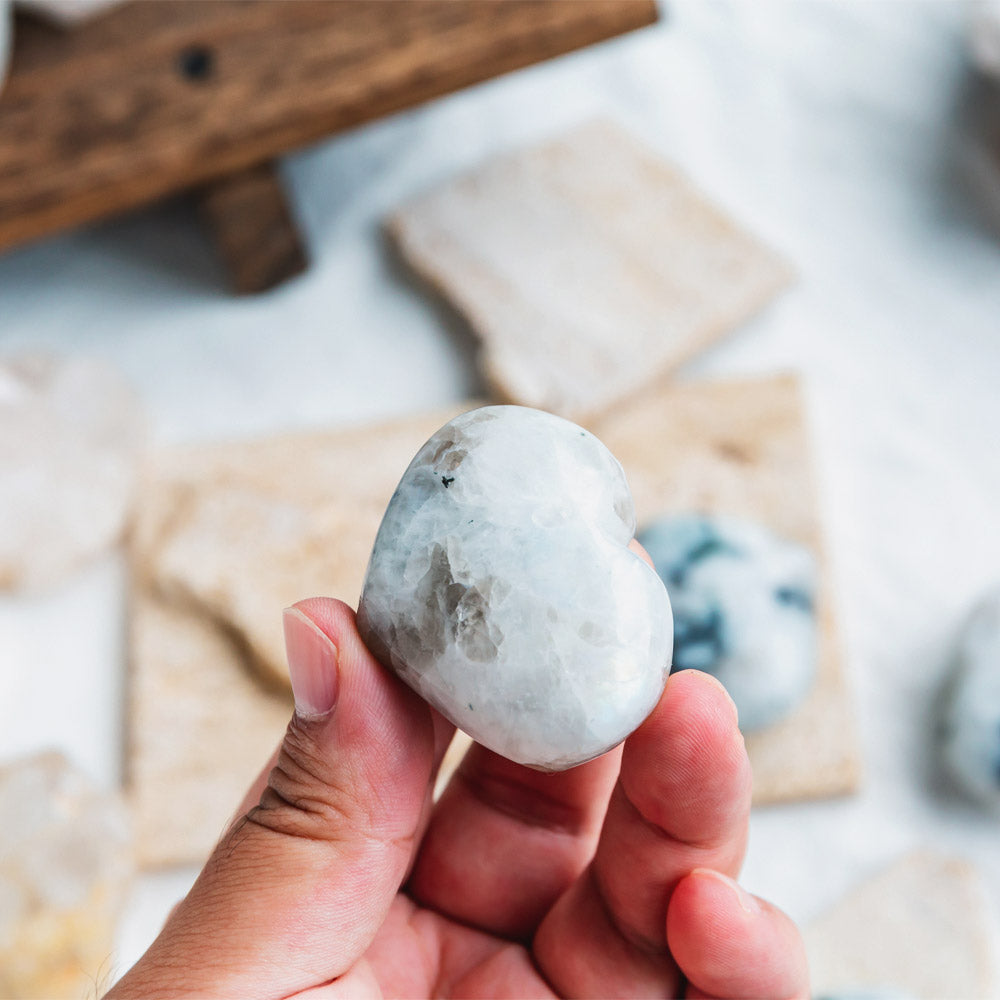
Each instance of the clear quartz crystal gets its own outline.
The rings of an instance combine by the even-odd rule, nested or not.
[[[131,830],[125,805],[117,795],[101,790],[57,753],[48,752],[0,767],[0,892],[0,996],[59,998],[92,995],[110,971],[115,923],[132,875]]]
[[[117,373],[95,360],[20,354],[0,361],[0,546],[0,590],[39,590],[59,582],[71,570],[118,539],[123,530],[132,503],[145,437],[144,418],[138,399]]]
[[[634,506],[620,464],[592,434],[561,418],[525,407],[495,406],[467,412],[444,426],[422,447],[406,471],[386,511],[371,557],[359,610],[359,629],[373,651],[429,702],[480,743],[513,760],[544,770],[564,769],[599,755],[621,742],[655,707],[669,670],[672,633],[669,599],[657,575],[628,547],[635,528]]]

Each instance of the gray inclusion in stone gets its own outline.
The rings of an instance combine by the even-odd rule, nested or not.
[[[1000,809],[1000,586],[983,596],[971,614],[962,631],[943,706],[941,752],[949,772],[965,791],[985,804]]]
[[[674,615],[673,670],[698,669],[713,674],[724,684],[737,706],[743,731],[761,729],[783,718],[801,702],[814,683],[818,653],[815,613],[816,570],[814,557],[806,548],[781,538],[759,524],[728,517],[691,514],[661,517],[638,534],[668,590]]]

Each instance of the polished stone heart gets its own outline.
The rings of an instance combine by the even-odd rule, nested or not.
[[[657,703],[669,671],[672,637],[670,599],[655,572],[628,547],[635,528],[634,505],[620,464],[592,434],[558,416],[519,406],[491,406],[465,413],[442,427],[420,450],[404,474],[384,516],[370,560],[358,614],[359,630],[374,654],[451,721],[483,745],[515,761],[544,770],[563,770],[610,750],[639,725]]]

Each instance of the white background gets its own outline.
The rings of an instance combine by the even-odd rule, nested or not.
[[[1000,903],[1000,821],[936,787],[931,765],[931,716],[956,630],[978,593],[1000,578],[1000,242],[996,228],[1000,175],[986,153],[991,101],[1000,115],[1000,95],[970,73],[964,44],[965,8],[960,2],[678,2],[659,26],[476,88],[341,136],[290,158],[284,174],[313,258],[309,273],[271,294],[235,299],[189,207],[178,201],[98,227],[57,237],[0,257],[0,352],[39,347],[96,355],[115,364],[143,394],[157,441],[202,440],[304,426],[331,426],[417,410],[462,398],[479,388],[470,338],[446,313],[423,298],[385,249],[378,221],[406,199],[496,153],[540,140],[596,114],[616,118],[688,172],[702,188],[795,263],[800,280],[772,309],[684,370],[684,379],[793,370],[805,377],[827,535],[865,759],[864,790],[849,799],[755,811],[745,882],[804,921],[912,846],[932,846],[975,862]],[[120,775],[124,576],[119,554],[108,555],[50,596],[0,599],[0,757],[57,744],[103,782]],[[181,870],[142,878],[122,928],[121,966],[136,959],[194,873]]]

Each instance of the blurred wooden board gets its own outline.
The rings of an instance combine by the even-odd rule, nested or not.
[[[655,22],[654,0],[379,0],[144,0],[119,6],[67,33],[22,15],[18,18],[9,77],[0,96],[0,249],[119,212],[181,190],[223,180],[328,135],[476,83]],[[251,265],[251,279],[268,269],[258,261]],[[285,249],[286,267],[298,263]]]
[[[282,733],[291,711],[280,636],[280,609],[293,601],[323,592],[356,604],[368,556],[384,509],[409,460],[430,434],[462,407],[375,427],[163,451],[154,463],[141,502],[133,544],[135,594],[131,636],[128,773],[143,863],[150,865],[197,860],[209,850],[252,777]],[[641,521],[668,510],[717,510],[757,519],[823,553],[802,403],[797,381],[788,377],[741,382],[677,386],[639,398],[591,426],[625,465]],[[849,701],[843,679],[827,579],[821,585],[822,659],[817,687],[802,709],[783,724],[747,740],[755,774],[755,803],[842,794],[856,786],[858,765]]]

